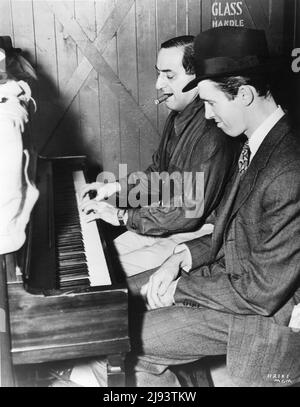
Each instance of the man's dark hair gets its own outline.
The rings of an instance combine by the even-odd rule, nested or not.
[[[161,48],[182,47],[184,48],[184,52],[182,62],[182,64],[184,68],[186,73],[191,75],[195,73],[194,66],[194,51],[193,46],[194,40],[194,36],[190,35],[183,35],[185,36],[181,36],[170,39],[161,44]]]
[[[222,77],[212,78],[213,82],[217,83],[218,88],[225,93],[229,100],[233,100],[237,95],[240,87],[246,85],[253,86],[256,90],[259,96],[264,97],[268,97],[272,92],[272,81],[264,75],[250,75],[248,76],[238,76]]]
[[[212,81],[216,83],[219,89],[225,93],[229,100],[233,100],[237,96],[240,86],[247,85],[253,86],[256,90],[259,96],[264,97],[272,96],[277,104],[279,104],[284,108],[290,111],[294,110],[291,101],[291,94],[293,94],[293,83],[287,71],[280,71],[267,73],[253,74],[238,76],[222,77],[212,78]]]

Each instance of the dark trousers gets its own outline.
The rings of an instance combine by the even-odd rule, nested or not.
[[[176,387],[180,385],[176,376],[168,367],[189,363],[209,355],[226,355],[229,326],[229,315],[191,304],[188,306],[181,304],[149,311],[145,309],[144,301],[139,294],[140,288],[147,281],[153,270],[131,277],[127,279],[130,296],[130,333],[133,349],[130,360],[135,379],[135,385],[139,387]]]

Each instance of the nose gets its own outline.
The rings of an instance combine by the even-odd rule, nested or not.
[[[208,102],[205,102],[205,117],[207,120],[212,119],[214,118],[214,114],[213,110],[211,106]]]
[[[162,76],[163,75],[159,74],[156,81],[156,89],[158,90],[163,89],[163,88],[165,85],[165,81]]]

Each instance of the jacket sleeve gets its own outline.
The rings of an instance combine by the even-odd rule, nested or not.
[[[237,155],[237,148],[232,148],[232,145],[225,139],[217,139],[223,136],[215,133],[216,128],[210,127],[205,138],[208,142],[204,142],[200,139],[195,146],[190,158],[190,163],[189,170],[192,175],[191,182],[182,185],[178,185],[178,190],[181,191],[181,196],[174,195],[168,205],[146,207],[134,209],[129,209],[127,226],[129,230],[135,231],[141,234],[158,235],[167,235],[176,232],[184,232],[198,229],[205,223],[206,219],[219,204],[227,182],[230,177],[233,170]],[[180,183],[184,176],[181,169],[180,175],[178,183]]]
[[[129,174],[123,177],[118,180],[121,188],[112,201],[113,203],[117,198],[117,206],[122,207],[141,206],[141,202],[146,206],[151,200],[151,193],[152,195],[152,199],[159,201],[159,189],[150,189],[151,183],[151,179],[152,175],[159,171],[160,149],[158,149],[153,155],[151,164],[146,170],[142,171],[136,171]],[[138,190],[136,195],[135,190]]]
[[[211,259],[211,253],[212,235],[205,235],[200,238],[193,239],[186,242],[185,243],[189,250],[191,255],[192,263],[192,269],[205,265],[208,265]]]
[[[262,198],[261,206],[264,210],[264,220],[261,226],[259,241],[253,245],[252,253],[246,253],[243,262],[236,258],[234,266],[237,271],[233,274],[228,274],[225,265],[217,262],[209,266],[210,272],[208,276],[204,276],[205,267],[201,267],[187,274],[183,274],[179,280],[175,294],[175,303],[190,302],[216,310],[238,314],[259,314],[265,316],[271,315],[288,299],[292,296],[299,283],[300,273],[300,190],[299,177],[300,169],[298,163],[293,169],[287,170],[270,182]]]
[[[121,186],[121,191],[117,195],[118,201],[119,203],[123,202],[125,204],[120,206],[124,207],[133,206],[128,198],[130,191],[138,188],[138,192],[140,199],[140,201],[147,205],[151,202],[151,193],[152,195],[152,201],[159,201],[159,188],[155,188],[156,184],[151,189],[151,177],[156,173],[161,173],[161,168],[162,155],[166,144],[169,131],[169,127],[171,127],[174,120],[175,113],[171,112],[168,117],[166,122],[161,140],[158,148],[152,156],[152,161],[150,165],[143,171],[138,171],[132,172],[118,180]]]

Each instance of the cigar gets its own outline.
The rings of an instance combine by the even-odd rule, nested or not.
[[[161,96],[157,99],[154,100],[154,103],[157,105],[163,102],[169,98],[169,97],[173,95],[172,93],[168,94],[165,94]]]

